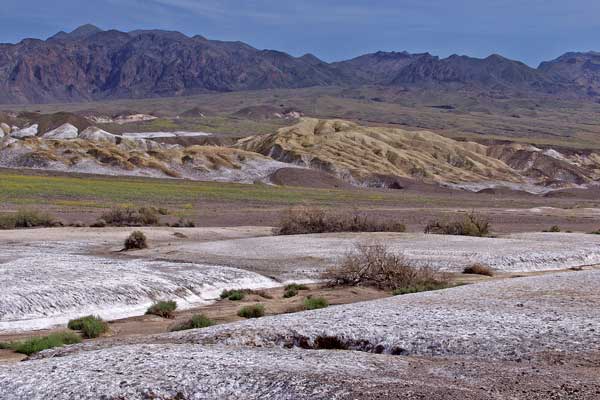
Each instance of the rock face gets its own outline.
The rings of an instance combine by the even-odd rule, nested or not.
[[[588,52],[584,53],[578,52],[569,52],[551,61],[541,63],[538,69],[547,75],[556,79],[560,79],[578,86],[589,94],[594,96],[600,94],[600,53],[596,52]]]
[[[361,56],[351,60],[328,64],[309,54],[301,57],[294,57],[279,51],[256,49],[242,42],[226,42],[209,40],[201,36],[188,37],[178,32],[143,30],[126,33],[114,30],[105,31],[87,24],[70,33],[61,32],[46,40],[26,39],[16,44],[0,44],[0,103],[30,103],[187,95],[209,91],[221,92],[260,89],[363,84],[390,85],[426,85],[433,88],[455,85],[479,88],[560,95],[577,93],[592,94],[587,88],[597,86],[596,53],[579,56],[564,56],[566,61],[559,60],[533,69],[522,63],[496,55],[481,59],[456,55],[443,59],[428,54],[390,53],[380,52]]]
[[[78,129],[74,126],[68,123],[66,123],[57,128],[43,134],[43,138],[50,139],[63,139],[61,140],[70,139],[74,139],[78,137]]]
[[[112,144],[117,144],[117,136],[101,129],[96,127],[89,127],[82,131],[79,136],[82,139],[97,142],[104,142]]]
[[[39,125],[35,124],[26,128],[20,129],[11,133],[11,136],[18,139],[22,139],[36,136],[38,132],[38,126]]]
[[[0,123],[0,135],[1,133],[3,137],[5,134],[8,135],[11,133],[11,128],[8,124],[4,123]]]

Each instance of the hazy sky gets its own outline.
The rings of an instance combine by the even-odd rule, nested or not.
[[[0,0],[0,42],[16,42],[26,37],[46,38],[60,30],[69,31],[85,23],[92,23],[104,29],[130,30],[144,28],[178,30],[189,35],[200,34],[212,39],[245,41],[255,47],[282,50],[298,56],[310,52],[327,61],[341,60],[376,50],[422,52],[445,56],[455,53],[483,57],[496,52],[535,66],[541,61],[551,59],[567,51],[600,50],[600,1],[596,0],[293,0],[4,0]]]

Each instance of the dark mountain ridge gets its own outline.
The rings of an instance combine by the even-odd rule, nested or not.
[[[298,88],[316,86],[353,86],[357,85],[410,86],[464,86],[482,90],[498,90],[576,96],[595,96],[600,86],[600,53],[568,53],[535,69],[520,62],[495,55],[482,59],[455,55],[441,59],[428,53],[412,54],[405,52],[379,52],[340,62],[326,63],[310,53],[298,58],[276,50],[260,50],[242,42],[227,42],[207,39],[200,35],[189,37],[179,32],[155,30],[139,30],[126,33],[115,30],[102,30],[92,25],[85,25],[69,33],[60,32],[46,40],[26,39],[16,44],[0,44],[0,103],[34,103],[83,101],[119,98],[138,98],[187,95],[213,91],[220,92],[278,88]]]

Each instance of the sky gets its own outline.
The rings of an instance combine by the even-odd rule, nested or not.
[[[568,51],[600,50],[600,1],[594,0],[293,0],[0,0],[0,42],[13,43],[29,37],[44,39],[61,30],[70,31],[83,24],[91,23],[103,29],[115,29],[126,31],[137,29],[155,29],[176,30],[191,36],[198,34],[210,39],[242,41],[261,49],[281,50],[296,56],[311,53],[326,61],[337,61],[380,50],[391,51],[427,52],[444,57],[455,54],[483,57],[496,53],[536,66],[542,61],[552,59]]]

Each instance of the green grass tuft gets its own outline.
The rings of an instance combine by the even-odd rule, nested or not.
[[[322,297],[309,297],[311,298],[306,298],[304,301],[304,305],[306,310],[313,310],[318,309],[325,308],[329,306],[328,300]]]
[[[253,305],[247,306],[241,308],[238,312],[237,315],[244,318],[259,318],[264,316],[265,314],[265,309],[263,305],[261,304],[257,304]]]
[[[177,303],[174,301],[159,301],[148,308],[146,312],[147,315],[155,315],[164,318],[173,318],[175,314],[173,314],[177,307]]]
[[[76,330],[81,331],[82,335],[86,338],[96,338],[100,336],[108,331],[108,324],[99,317],[97,316],[90,315],[81,318],[70,320],[68,324],[68,328],[72,330]]]
[[[53,348],[79,343],[81,342],[81,337],[72,332],[62,332],[58,333],[54,333],[47,336],[28,339],[29,340],[1,344],[0,348],[9,349],[13,350],[18,353],[24,354],[28,356],[41,351]]]
[[[192,318],[185,322],[174,326],[170,331],[180,331],[184,330],[197,329],[209,327],[215,325],[215,322],[202,314],[194,315]]]

